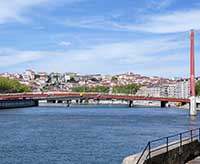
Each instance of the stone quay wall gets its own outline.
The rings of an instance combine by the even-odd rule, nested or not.
[[[192,141],[183,143],[184,144],[180,147],[181,146],[177,144],[167,151],[162,149],[153,154],[152,155],[151,159],[146,159],[148,160],[143,159],[139,164],[184,164],[200,155],[200,144],[197,139]],[[139,154],[132,155],[125,158],[124,159],[122,163],[123,164],[136,164],[141,154],[142,153],[137,153]],[[147,151],[146,155],[148,153]]]
[[[5,109],[14,108],[29,107],[38,106],[38,100],[28,99],[15,99],[13,100],[0,100],[0,109]]]

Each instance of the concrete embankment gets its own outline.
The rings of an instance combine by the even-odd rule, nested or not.
[[[0,109],[5,109],[14,108],[29,107],[38,106],[38,100],[28,99],[19,99],[17,100],[0,100]]]
[[[190,161],[187,163],[185,164],[200,164],[200,156],[199,156],[194,159],[195,160]]]
[[[163,145],[154,149],[152,149],[152,151],[156,149],[161,148],[159,151],[156,151],[151,154],[151,158],[150,159],[146,158],[149,152],[147,150],[144,154],[144,155],[139,163],[140,164],[182,164],[186,163],[191,160],[200,155],[200,144],[197,139],[192,141],[187,141],[183,142],[181,147],[180,148],[180,143],[178,144],[174,144],[167,152],[166,149],[165,145]],[[142,153],[139,153],[137,154],[126,157],[123,161],[122,164],[136,164],[141,154]],[[162,147],[165,147],[163,150]],[[178,143],[176,142],[175,142],[173,143]],[[172,142],[171,144],[173,144]]]

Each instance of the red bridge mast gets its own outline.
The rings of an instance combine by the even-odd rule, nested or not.
[[[195,69],[194,66],[195,68],[194,64],[195,65],[194,61],[195,63],[194,54],[194,30],[191,30],[190,40],[191,40],[190,56],[190,96],[195,96]]]
[[[190,115],[193,116],[197,115],[196,104],[195,89],[195,65],[194,60],[195,62],[194,55],[194,30],[191,30],[190,39],[191,43],[190,47],[191,45],[190,50]]]

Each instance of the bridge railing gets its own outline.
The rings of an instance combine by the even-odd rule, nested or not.
[[[97,92],[25,92],[23,93],[0,93],[0,95],[19,95],[34,94],[70,94],[68,93],[73,94],[77,94],[81,93],[86,94],[97,94],[112,95],[136,95],[134,94],[117,93],[111,93]]]
[[[81,92],[83,93],[77,92],[34,92],[28,93],[28,92],[26,93],[14,93],[0,94],[0,100],[4,99],[15,98],[24,98],[22,99],[38,98],[42,99],[49,98],[58,98],[69,97],[84,98],[88,98],[101,99],[109,99],[130,100],[134,100],[153,101],[157,101],[174,102],[184,102],[189,103],[190,100],[189,99],[185,99],[166,97],[155,97],[141,96],[130,94],[125,94],[117,93],[119,94],[102,93],[98,93],[96,92],[92,93]]]
[[[149,141],[140,155],[136,164],[144,164],[148,161],[146,160],[151,160],[151,159],[153,155],[159,153],[160,151],[164,152],[163,151],[167,152],[173,147],[177,145],[181,148],[179,150],[183,151],[183,144],[187,142],[191,142],[197,139],[200,143],[200,128],[195,128],[197,129],[194,129],[180,133],[173,135],[157,139],[150,141]],[[182,153],[184,152],[179,152]]]
[[[49,91],[47,92],[31,92],[15,93],[0,93],[0,95],[22,95],[37,94],[51,94],[49,95],[54,94],[77,94],[81,93],[86,94],[93,94],[108,95],[122,95],[129,96],[133,96],[133,95],[137,97],[145,97],[149,98],[153,97],[152,98],[156,96],[152,96],[146,95],[147,96],[142,96],[135,94],[118,93],[112,93],[96,92],[63,92],[65,91],[61,92],[53,92]],[[175,97],[168,97],[160,96],[160,98],[177,98]],[[185,98],[181,98],[179,99],[183,99]],[[200,98],[200,97],[196,97],[199,98]]]

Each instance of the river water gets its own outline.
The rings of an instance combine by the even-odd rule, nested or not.
[[[139,152],[145,147],[148,141],[160,137],[181,132],[187,130],[198,127],[200,124],[200,117],[192,118],[188,116],[188,111],[184,110],[169,108],[145,108],[141,107],[127,108],[127,106],[73,106],[68,108],[66,107],[45,107],[19,108],[18,109],[0,110],[0,163],[3,164],[84,164],[120,164],[125,156]]]

